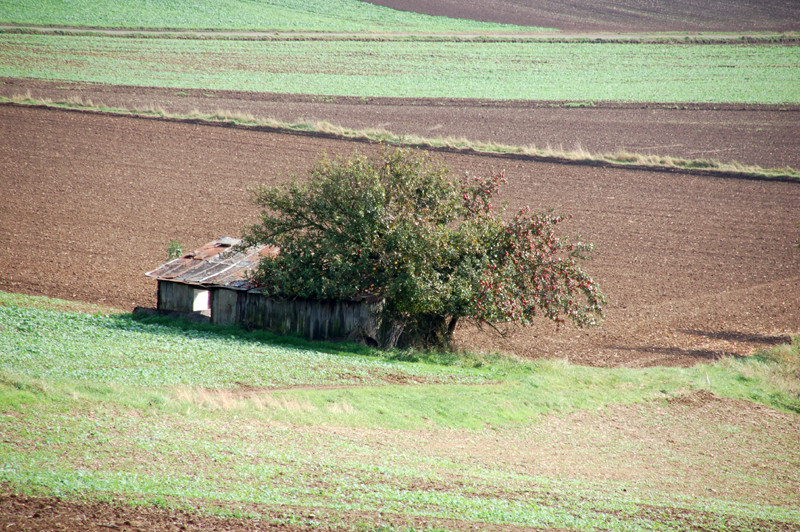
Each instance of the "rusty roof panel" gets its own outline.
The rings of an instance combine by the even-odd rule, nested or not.
[[[193,284],[206,284],[207,281],[220,273],[235,266],[235,264],[215,263],[208,261],[203,261],[195,267],[183,274],[181,278],[185,282]]]
[[[246,289],[251,287],[250,276],[257,267],[261,258],[267,256],[277,256],[279,249],[272,246],[256,246],[242,250],[235,247],[241,240],[228,237],[223,237],[201,247],[195,251],[173,260],[146,274],[159,280],[166,280],[204,286],[217,286],[238,289]]]
[[[190,255],[197,260],[209,260],[214,258],[223,252],[230,250],[232,246],[219,243],[219,241],[214,241],[203,246]]]

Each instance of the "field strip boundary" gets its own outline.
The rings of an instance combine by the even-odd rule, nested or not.
[[[355,41],[374,42],[397,41],[511,43],[551,43],[570,44],[585,43],[608,44],[680,44],[688,45],[751,44],[773,44],[800,45],[800,32],[777,32],[773,31],[755,32],[638,32],[624,33],[606,32],[565,34],[559,30],[504,33],[471,34],[467,33],[381,32],[360,33],[348,32],[328,32],[251,30],[114,27],[93,27],[42,25],[18,25],[5,23],[0,25],[0,34],[60,35],[98,37],[210,40],[295,41]]]
[[[213,113],[194,113],[183,115],[169,113],[160,108],[140,109],[115,108],[83,101],[79,98],[63,101],[40,100],[18,94],[10,98],[0,96],[0,105],[6,105],[115,116],[230,128],[360,142],[370,144],[388,144],[437,152],[474,155],[559,164],[685,174],[703,176],[800,183],[800,170],[790,167],[765,169],[754,165],[743,165],[737,162],[725,163],[709,159],[685,159],[668,156],[649,155],[623,152],[596,154],[580,149],[569,151],[557,151],[553,149],[473,142],[466,139],[432,138],[396,134],[385,130],[367,129],[358,130],[348,129],[325,122],[304,122],[290,123],[269,119],[259,119],[247,114],[220,110]]]

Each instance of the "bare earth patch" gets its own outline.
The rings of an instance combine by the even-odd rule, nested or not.
[[[13,494],[0,495],[0,528],[14,532],[47,532],[55,530],[81,532],[107,532],[114,529],[123,532],[155,532],[198,531],[221,532],[253,532],[257,531],[294,532],[311,530],[326,532],[365,529],[365,523],[370,523],[371,529],[378,529],[382,526],[409,530],[433,527],[439,530],[463,531],[516,532],[542,529],[510,525],[502,526],[480,523],[475,525],[459,521],[426,517],[410,517],[384,512],[355,512],[339,513],[316,507],[286,507],[282,509],[260,505],[247,505],[233,509],[220,504],[217,509],[247,513],[258,517],[221,517],[184,510],[168,509],[150,506],[133,506],[120,502],[73,501],[49,497],[30,497]],[[290,520],[301,524],[285,524]]]
[[[523,500],[538,495],[525,480],[513,481],[513,475],[528,475],[575,481],[618,483],[646,498],[663,496],[666,492],[675,497],[719,499],[730,501],[756,501],[761,504],[793,508],[800,483],[797,466],[800,462],[800,451],[795,444],[800,436],[800,422],[796,416],[750,402],[717,397],[709,392],[698,391],[661,402],[611,406],[598,411],[579,411],[572,414],[545,416],[529,427],[476,432],[459,430],[393,431],[346,428],[311,429],[333,434],[357,448],[381,446],[385,451],[411,449],[435,462],[469,463],[508,475],[498,496]],[[460,491],[466,479],[455,473],[451,482],[427,486],[443,491]],[[404,459],[399,455],[387,458],[400,464]]]

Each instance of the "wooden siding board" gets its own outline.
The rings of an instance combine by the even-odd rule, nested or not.
[[[380,325],[380,313],[382,305],[381,301],[341,301],[297,299],[289,300],[266,297],[256,290],[239,293],[236,307],[240,310],[238,320],[247,326],[266,329],[281,334],[293,334],[313,340],[334,339],[347,339],[356,340],[369,338],[375,341]]]
[[[223,289],[216,289],[211,291],[211,323],[218,325],[231,325],[239,322],[240,317],[238,301],[240,292],[239,291]]]
[[[182,312],[192,312],[194,300],[194,287],[180,283],[165,281],[159,281],[158,297],[157,308],[160,310]]]

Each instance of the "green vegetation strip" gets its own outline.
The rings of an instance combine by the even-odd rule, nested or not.
[[[610,153],[591,153],[584,150],[562,151],[549,148],[544,149],[533,146],[517,146],[449,138],[429,138],[411,135],[400,135],[381,129],[369,129],[355,130],[334,125],[324,121],[287,123],[271,119],[258,118],[247,113],[219,110],[210,114],[197,112],[186,115],[167,112],[160,108],[142,109],[127,109],[110,107],[77,97],[62,101],[32,98],[29,94],[0,98],[1,103],[127,115],[128,116],[158,118],[179,121],[191,121],[197,123],[235,125],[239,127],[326,135],[336,138],[363,140],[428,149],[438,149],[471,152],[483,154],[524,156],[537,161],[602,166],[640,170],[677,171],[688,173],[726,177],[740,177],[789,181],[800,181],[800,171],[791,167],[765,169],[756,165],[745,165],[735,162],[724,163],[714,159],[689,159],[649,154],[640,154],[621,151]]]
[[[696,391],[756,401],[790,412],[800,412],[796,370],[800,367],[800,340],[753,358],[687,368],[613,369],[582,368],[556,361],[524,361],[501,355],[380,352],[357,346],[315,344],[232,328],[220,328],[124,314],[110,315],[55,311],[67,302],[0,293],[0,484],[20,493],[96,498],[192,509],[309,526],[345,523],[354,514],[360,521],[351,528],[382,526],[387,515],[405,519],[450,519],[479,526],[504,525],[588,530],[733,529],[793,528],[800,524],[800,512],[792,508],[793,494],[778,478],[745,468],[720,469],[701,454],[668,456],[673,468],[659,472],[658,479],[596,480],[577,474],[546,473],[548,468],[520,462],[520,451],[550,444],[568,453],[599,452],[611,460],[646,455],[651,444],[635,438],[604,442],[603,425],[583,435],[536,432],[542,416],[589,415],[622,406],[659,431],[686,430],[686,417],[666,418],[658,406]],[[766,441],[744,438],[748,452],[769,452],[763,459],[792,469],[799,457],[791,435],[774,434]],[[695,495],[682,475],[703,479],[703,472],[732,487],[757,486],[774,504],[742,495]],[[725,422],[705,426],[681,445],[700,445],[707,437],[724,442],[731,457],[731,427]],[[582,438],[598,439],[598,447],[579,443]]]
[[[0,0],[0,23],[110,28],[290,31],[313,32],[364,32],[387,31],[422,32],[471,32],[488,33],[541,30],[547,28],[531,28],[450,18],[395,10],[355,0],[326,0],[322,1],[292,0],[251,1],[247,0],[173,0],[168,2],[143,0],[105,0],[99,3],[88,0],[44,0],[22,2],[15,0]]]
[[[497,378],[484,372],[475,373],[466,368],[409,365],[388,356],[363,357],[363,353],[373,352],[359,346],[320,345],[308,346],[275,346],[262,343],[277,338],[266,333],[243,334],[241,330],[174,325],[170,320],[122,314],[106,315],[55,312],[4,305],[0,310],[0,327],[4,332],[0,342],[0,350],[4,354],[0,370],[10,370],[35,379],[70,382],[87,380],[99,384],[137,386],[193,386],[211,388],[231,386],[252,387],[320,386],[331,385],[372,385],[390,382],[416,381],[458,383],[485,383]],[[8,297],[2,294],[0,305]]]
[[[396,428],[425,426],[430,419],[451,427],[480,428],[491,416],[493,424],[516,424],[546,413],[596,407],[612,403],[628,403],[668,396],[689,389],[709,389],[719,395],[761,402],[772,407],[800,413],[800,388],[792,388],[792,372],[800,369],[800,344],[773,350],[770,359],[753,359],[685,369],[657,368],[648,371],[595,369],[544,361],[531,362],[500,354],[451,353],[398,350],[382,351],[355,344],[312,342],[262,331],[245,331],[238,327],[220,327],[140,314],[91,314],[61,311],[66,302],[0,292],[0,353],[0,371],[30,383],[51,383],[68,390],[89,382],[99,387],[89,389],[103,396],[115,388],[144,387],[168,394],[191,387],[210,391],[223,388],[280,390],[279,394],[324,405],[330,398],[354,397],[351,386],[359,386],[364,400],[362,407],[380,415],[368,422]],[[385,392],[374,387],[398,382],[436,386],[438,398],[434,399],[424,389]],[[547,396],[520,402],[526,387],[549,389]],[[468,405],[462,399],[466,393],[482,400]],[[308,387],[348,386],[344,389],[308,389]],[[506,402],[519,403],[502,416]],[[471,412],[462,420],[453,412]],[[791,370],[787,373],[777,373],[779,366]],[[406,404],[398,409],[395,400]]]
[[[378,42],[340,41],[241,41],[0,34],[0,76],[144,86],[373,97],[426,97],[580,101],[701,102],[761,103],[766,104],[800,103],[800,46],[760,44],[720,44],[698,45],[607,43],[514,43],[394,41]]]
[[[0,34],[65,35],[92,37],[159,38],[201,40],[300,41],[335,41],[378,42],[389,41],[491,43],[541,43],[646,44],[780,44],[795,45],[800,44],[800,32],[767,32],[727,34],[670,32],[621,34],[590,36],[563,36],[557,33],[530,32],[537,28],[526,28],[524,33],[479,34],[411,33],[407,32],[335,33],[317,33],[276,32],[255,30],[240,31],[198,30],[172,30],[152,29],[146,30],[52,26],[10,25],[2,27],[0,22]]]

